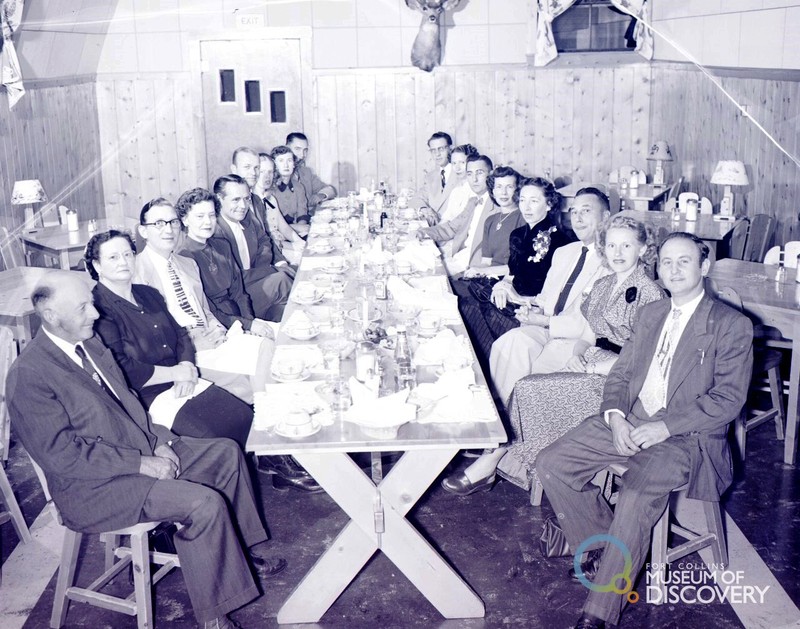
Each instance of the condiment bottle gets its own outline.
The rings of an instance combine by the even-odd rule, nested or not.
[[[416,384],[416,379],[409,344],[406,327],[401,325],[397,327],[397,336],[394,356],[395,360],[395,372],[397,387],[397,391],[408,388],[414,388]]]

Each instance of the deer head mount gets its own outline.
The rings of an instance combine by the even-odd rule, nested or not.
[[[418,33],[411,50],[411,60],[413,65],[425,71],[429,72],[441,62],[441,45],[439,27],[439,20],[442,13],[448,10],[454,10],[462,0],[405,0],[408,7],[413,10],[419,11],[423,15]]]

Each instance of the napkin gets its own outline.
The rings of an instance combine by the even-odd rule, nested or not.
[[[212,383],[202,378],[199,378],[191,395],[180,397],[175,397],[173,387],[161,393],[153,400],[148,410],[153,422],[171,429],[177,414],[186,402],[200,394],[208,388]]]
[[[195,363],[198,368],[250,375],[256,374],[261,348],[264,338],[242,333],[232,335],[229,330],[226,340],[220,345],[215,348],[196,352]],[[236,320],[235,325],[241,326],[240,322]]]
[[[455,334],[450,328],[445,328],[437,333],[433,338],[422,341],[414,354],[414,364],[419,365],[439,365],[446,364],[462,367],[471,365],[473,361],[473,356],[466,337]]]
[[[299,309],[292,312],[288,319],[282,324],[281,328],[285,333],[287,330],[315,328],[316,325],[305,311]]]
[[[314,421],[323,425],[329,425],[333,423],[333,417],[329,405],[315,390],[319,382],[298,382],[282,384],[265,384],[265,391],[254,393],[254,418],[253,427],[257,430],[267,430],[282,422],[293,411],[301,410],[311,415]]]
[[[379,398],[376,393],[351,376],[349,380],[349,385],[353,403],[350,409],[344,414],[343,418],[351,422],[370,427],[380,428],[401,425],[413,420],[416,415],[416,407],[407,402],[409,391],[405,389],[393,394]]]
[[[441,255],[439,251],[435,246],[432,241],[427,241],[421,242],[416,240],[412,240],[400,251],[394,255],[395,261],[406,261],[410,263],[415,271],[422,272],[428,272],[434,270],[437,258]]]
[[[274,370],[274,365],[279,364],[282,360],[293,359],[299,359],[303,361],[306,367],[313,373],[320,373],[324,371],[322,352],[318,345],[314,344],[304,344],[302,345],[280,345],[276,347],[273,358],[273,372]]]
[[[461,323],[457,305],[457,296],[450,294],[443,294],[414,288],[398,277],[390,276],[387,283],[387,288],[398,303],[416,306],[424,310],[436,313],[445,323]]]
[[[480,422],[492,422],[496,417],[496,411],[488,388],[484,386],[475,386],[475,378],[473,370],[469,367],[443,373],[435,383],[420,383],[413,394],[420,404],[419,423],[457,423],[465,421]]]

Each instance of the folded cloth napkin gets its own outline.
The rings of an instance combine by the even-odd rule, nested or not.
[[[253,429],[258,430],[267,430],[284,421],[292,412],[303,411],[309,414],[313,421],[324,426],[331,425],[333,421],[333,415],[329,405],[315,390],[319,382],[299,382],[282,384],[265,384],[265,391],[254,393],[254,416]]]
[[[320,373],[324,371],[322,351],[317,344],[304,344],[302,345],[280,345],[276,347],[273,358],[273,373],[275,370],[274,366],[285,360],[294,360],[298,359],[302,360],[306,368],[311,370],[312,373]]]
[[[487,387],[475,385],[475,376],[471,366],[443,373],[435,383],[420,383],[414,392],[414,401],[420,405],[418,423],[457,423],[466,421],[479,422],[492,422],[497,416],[493,401]]]
[[[177,414],[186,402],[200,394],[208,388],[213,383],[202,378],[199,378],[191,395],[180,397],[175,397],[174,386],[159,394],[153,401],[148,410],[154,423],[171,428]]]
[[[421,342],[414,354],[414,364],[419,365],[441,365],[445,364],[459,368],[472,365],[473,356],[466,336],[456,335],[450,328],[445,328],[437,333],[434,337]]]
[[[424,310],[436,313],[446,323],[461,323],[457,303],[456,295],[430,292],[414,288],[398,277],[390,276],[387,283],[388,290],[398,303],[419,307]]]
[[[328,269],[334,266],[344,268],[344,258],[340,255],[331,255],[329,256],[318,256],[312,257],[306,256],[302,258],[300,265],[299,270],[304,271],[311,271],[321,269]]]
[[[422,242],[415,240],[410,240],[403,249],[394,255],[395,261],[406,261],[410,263],[415,271],[422,272],[428,272],[434,270],[437,259],[441,254],[432,241],[426,241]]]
[[[213,349],[196,351],[195,362],[198,368],[250,375],[254,375],[257,370],[258,362],[264,339],[254,335],[244,334],[240,322],[236,321],[228,331],[225,342]]]
[[[349,380],[349,385],[353,403],[350,409],[343,415],[343,419],[366,427],[381,428],[399,426],[415,419],[417,407],[407,402],[409,392],[407,389],[382,397],[377,397],[378,394],[351,376]]]

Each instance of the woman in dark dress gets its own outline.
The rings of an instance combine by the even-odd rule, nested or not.
[[[145,407],[149,410],[158,396],[163,395],[187,399],[173,418],[153,414],[153,421],[169,426],[176,434],[202,438],[227,437],[235,440],[244,448],[253,419],[253,410],[238,398],[213,384],[197,395],[193,395],[198,382],[198,373],[194,363],[194,347],[187,331],[172,318],[161,294],[152,287],[132,283],[135,267],[135,247],[129,234],[113,230],[93,236],[87,245],[85,258],[90,275],[98,282],[93,290],[94,304],[101,316],[94,326],[97,333],[109,348],[125,374],[130,387],[138,392]]]
[[[255,316],[250,298],[245,289],[242,274],[236,263],[229,243],[223,239],[210,237],[214,234],[220,208],[217,196],[204,188],[196,188],[183,193],[175,205],[178,216],[186,229],[186,234],[179,254],[194,259],[199,268],[204,291],[215,316],[227,329],[238,320],[245,330],[258,336],[273,338],[272,330],[266,321]]]
[[[560,227],[559,215],[562,198],[550,182],[542,178],[520,179],[517,195],[521,225],[512,230],[507,236],[508,262],[504,275],[502,281],[485,281],[471,286],[469,296],[462,295],[460,307],[482,363],[490,355],[492,342],[510,329],[519,325],[514,316],[517,306],[528,302],[541,291],[555,250],[571,241]],[[484,238],[492,247],[493,231],[500,235],[501,230],[496,230],[496,223],[503,219],[494,215],[487,220]]]

